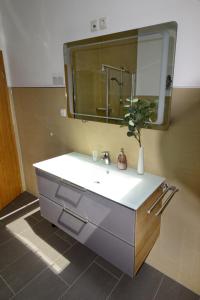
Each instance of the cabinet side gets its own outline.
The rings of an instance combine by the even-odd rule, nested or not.
[[[136,212],[135,229],[135,260],[134,271],[135,275],[139,269],[152,248],[160,233],[160,229],[161,217],[159,216],[155,216],[156,211],[161,207],[162,203],[161,201],[149,215],[147,211],[155,202],[162,193],[162,189],[160,185],[160,187],[156,189],[153,193],[143,204]]]

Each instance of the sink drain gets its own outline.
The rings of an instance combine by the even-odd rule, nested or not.
[[[100,181],[94,181],[94,183],[99,184],[100,184]]]

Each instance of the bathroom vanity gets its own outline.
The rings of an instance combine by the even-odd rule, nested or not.
[[[138,175],[134,169],[129,169],[121,171],[117,169],[116,165],[106,165],[101,161],[93,162],[91,157],[77,153],[71,153],[34,164],[36,171],[41,211],[41,215],[55,225],[123,271],[132,277],[138,270],[156,241],[160,230],[161,214],[164,208],[161,202],[162,197],[171,189],[164,184],[165,179],[161,177],[145,173],[144,175]],[[175,190],[173,190],[166,202],[171,198]]]

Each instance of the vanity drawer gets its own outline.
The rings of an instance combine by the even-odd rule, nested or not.
[[[69,209],[80,216],[88,220],[92,223],[100,227],[123,240],[132,245],[134,245],[134,231],[135,215],[135,211],[128,208],[96,194],[85,190],[85,191],[78,187],[76,188],[70,184],[64,183],[58,179],[53,177],[49,177],[43,174],[38,176],[37,176],[39,192],[44,196],[52,200],[63,207]]]
[[[80,242],[85,245],[117,267],[123,271],[133,277],[134,255],[134,247],[126,243],[109,233],[91,223],[79,216],[72,213],[68,210],[65,210],[60,206],[46,198],[42,196],[40,196],[41,215],[48,220]]]
[[[77,215],[73,214],[69,211],[65,210],[64,208],[57,204],[42,196],[39,197],[40,203],[41,215],[55,225],[72,236],[77,240],[84,244],[91,235],[92,235],[96,228],[94,225],[89,223],[88,220],[84,219],[81,217]]]
[[[134,233],[135,215],[135,211],[128,208],[124,206],[114,202],[113,201],[93,193],[88,191],[84,195],[79,204],[80,209],[83,211],[85,206],[88,216],[91,222],[114,235],[115,235],[129,244],[134,245]]]
[[[132,277],[133,277],[134,273],[134,247],[126,243],[98,227],[96,227],[96,229],[93,234],[92,234],[85,243],[86,247],[87,246],[91,249],[96,253],[107,260],[109,262],[114,265],[122,271]]]
[[[78,204],[82,196],[84,191],[81,187],[68,183],[62,181],[58,178],[54,176],[50,176],[44,173],[37,171],[37,180],[39,193],[44,196],[52,200],[61,205],[64,205],[68,203],[72,206],[76,207]]]

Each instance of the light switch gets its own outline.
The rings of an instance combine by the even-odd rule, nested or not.
[[[106,29],[107,28],[106,17],[102,17],[100,18],[99,19],[99,29],[102,30]]]

